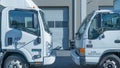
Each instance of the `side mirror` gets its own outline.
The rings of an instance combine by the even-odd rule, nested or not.
[[[105,38],[105,36],[106,35],[102,34],[101,38]]]
[[[76,39],[80,39],[80,35],[77,31],[76,35]]]
[[[99,31],[100,35],[101,34],[105,31],[105,28],[100,28]]]
[[[80,34],[78,33],[78,32],[74,34],[76,35]]]
[[[106,37],[104,36],[106,35],[102,34],[99,36],[99,40],[101,40],[102,39]]]
[[[41,38],[37,37],[36,41],[38,42],[36,43],[41,43]]]

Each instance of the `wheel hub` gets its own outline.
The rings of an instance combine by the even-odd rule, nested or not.
[[[117,66],[115,62],[116,61],[110,60],[106,60],[104,64],[103,65],[104,68],[117,68]]]
[[[10,62],[8,68],[22,68],[22,65],[20,61],[18,60],[14,60]]]

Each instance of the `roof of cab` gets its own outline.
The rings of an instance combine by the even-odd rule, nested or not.
[[[97,10],[94,12],[99,13],[106,13],[104,12],[113,13],[120,13],[120,10]]]
[[[9,0],[0,0],[0,5],[7,7],[21,8],[27,9],[31,8],[29,9],[34,9],[39,10],[39,9],[35,3],[31,0],[11,0],[13,1]]]

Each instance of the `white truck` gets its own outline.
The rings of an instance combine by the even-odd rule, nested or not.
[[[75,47],[72,51],[71,49],[71,55],[74,62],[79,65],[83,65],[83,66],[87,64],[93,64],[97,65],[98,68],[120,68],[120,15],[119,11],[105,10],[98,10],[88,15],[86,19],[84,20],[77,33],[76,32],[75,43]]]
[[[42,65],[48,65],[53,64],[55,60],[55,56],[52,53],[52,36],[46,23],[43,11],[36,6],[32,1],[33,0],[0,0],[0,64],[1,68],[28,68],[33,65],[37,66]]]

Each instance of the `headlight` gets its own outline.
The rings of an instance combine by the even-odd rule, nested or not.
[[[52,51],[52,44],[46,43],[46,55],[49,56],[50,56],[50,55]]]

